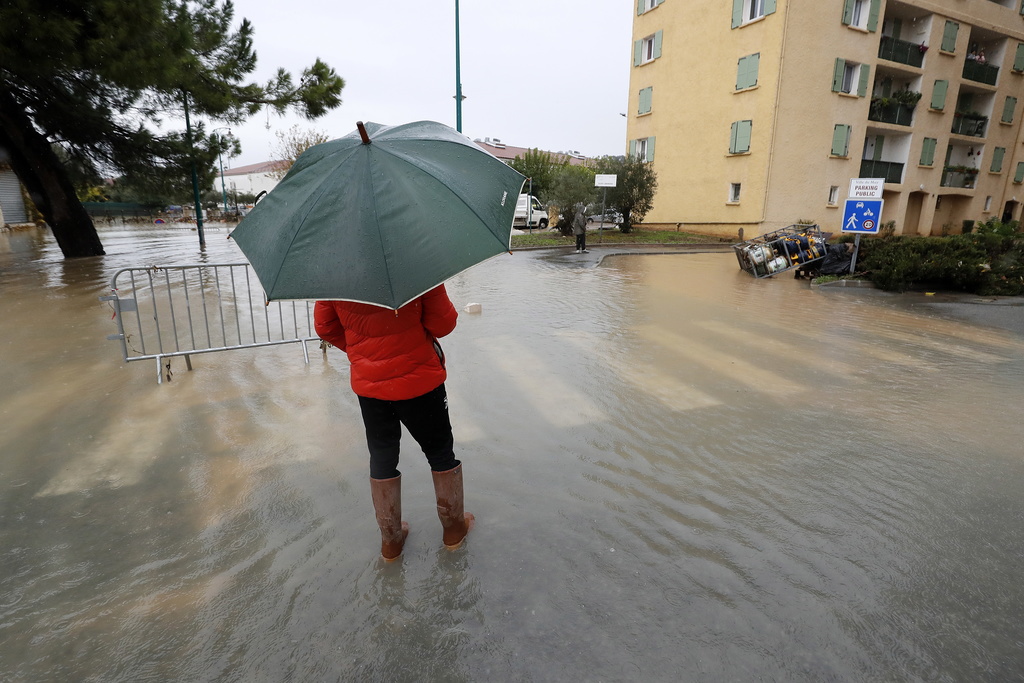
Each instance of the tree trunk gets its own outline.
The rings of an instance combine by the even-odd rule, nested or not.
[[[64,168],[45,137],[36,130],[30,119],[12,98],[0,92],[0,159],[6,154],[7,159],[51,229],[62,252],[66,258],[101,255],[105,253],[91,218],[79,201]]]

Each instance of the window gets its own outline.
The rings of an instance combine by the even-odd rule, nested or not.
[[[664,0],[638,0],[637,5],[637,15],[641,15],[653,9],[664,2]]]
[[[1016,170],[1014,177],[1014,183],[1020,184],[1020,183],[1024,182],[1024,162],[1018,162]]]
[[[738,64],[736,90],[740,90],[752,87],[757,84],[759,67],[759,53],[757,53],[740,58]]]
[[[832,91],[853,94],[863,97],[867,94],[868,80],[870,76],[870,69],[869,65],[848,61],[838,57],[835,62]]]
[[[838,205],[838,200],[839,186],[830,186],[828,196],[828,205],[833,206]]]
[[[757,19],[775,12],[776,8],[776,0],[733,0],[732,23],[732,28],[736,28]]]
[[[959,26],[959,24],[955,22],[947,20],[945,23],[940,49],[946,52],[955,52],[956,42]]]
[[[853,27],[867,30],[872,32],[876,31],[880,7],[880,0],[845,0],[844,4],[843,17],[842,22],[847,25]]]
[[[921,156],[919,162],[921,166],[932,166],[934,163],[934,156],[937,144],[937,139],[927,137],[923,139]]]
[[[1004,147],[994,147],[993,155],[990,167],[990,172],[997,173],[1001,173],[1002,169],[1002,166],[1006,150]]]
[[[654,160],[655,136],[646,138],[642,138],[630,141],[630,156],[634,157],[646,162],[650,162]]]
[[[831,156],[844,157],[848,156],[849,147],[849,143],[852,127],[845,124],[837,124],[834,129],[834,132],[831,151]]]
[[[659,31],[654,34],[640,40],[636,41],[634,49],[634,66],[638,66],[654,60],[661,56],[662,48],[662,39],[663,31]]]
[[[1017,98],[1012,96],[1007,96],[1004,103],[1004,107],[1001,119],[1002,122],[1007,123],[1013,123],[1014,112],[1017,101]]]
[[[991,210],[992,196],[987,196],[985,202],[983,211],[986,212],[990,212]]]
[[[1024,72],[1024,43],[1018,43],[1016,50],[1015,57],[1012,70],[1016,72]]]
[[[652,103],[653,87],[647,87],[639,91],[639,99],[638,114],[641,115],[650,113],[652,108]]]
[[[731,154],[740,154],[749,152],[751,138],[752,124],[751,120],[734,121],[731,126],[729,152]]]
[[[729,190],[729,196],[728,203],[740,203],[741,183],[731,183]]]
[[[948,81],[939,79],[935,81],[930,105],[931,109],[940,110],[944,110],[946,96],[948,88]]]

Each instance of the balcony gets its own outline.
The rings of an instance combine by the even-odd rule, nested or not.
[[[887,60],[916,67],[922,67],[924,52],[928,49],[927,46],[917,44],[883,35],[880,42],[878,57]]]
[[[998,78],[999,67],[988,64],[981,63],[969,59],[964,63],[963,78],[973,81],[995,86]]]
[[[988,118],[983,116],[955,113],[951,130],[952,133],[962,135],[976,137],[984,137]]]
[[[905,126],[911,126],[913,117],[913,109],[901,104],[892,102],[888,102],[889,98],[874,98],[872,100],[868,118],[872,121],[881,122]]]
[[[961,166],[947,166],[943,168],[943,173],[940,184],[943,187],[973,189],[975,185],[975,181],[978,173],[978,169]]]
[[[860,172],[860,178],[884,178],[886,183],[894,183],[898,184],[902,182],[904,164],[896,162],[877,161],[865,159],[861,161]]]

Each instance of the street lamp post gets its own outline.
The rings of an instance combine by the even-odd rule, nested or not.
[[[218,156],[222,186],[223,211],[226,215],[228,211],[227,197],[224,177],[224,167],[222,159],[222,152],[224,136],[219,136]],[[224,127],[214,129],[213,133],[223,130],[227,130],[230,135],[230,128]]]
[[[191,178],[195,205],[197,230],[199,239],[199,243],[201,248],[205,247],[205,238],[204,234],[201,201],[196,164],[195,154],[191,129],[188,102],[188,93],[183,90],[182,93],[183,97],[187,139],[187,143],[189,147],[191,160]]]

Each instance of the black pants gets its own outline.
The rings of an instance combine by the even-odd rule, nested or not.
[[[398,476],[401,425],[405,425],[410,434],[421,447],[433,471],[447,471],[461,464],[455,458],[453,449],[454,441],[449,418],[445,385],[441,385],[435,389],[421,396],[407,400],[389,401],[358,396],[365,429],[370,459],[370,477],[377,479],[388,479]]]
[[[576,249],[581,250],[586,249],[586,233],[584,232],[576,236]]]

